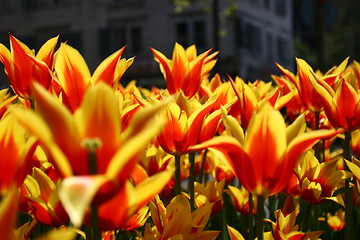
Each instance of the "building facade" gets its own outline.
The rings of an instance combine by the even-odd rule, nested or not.
[[[12,34],[32,48],[37,50],[47,39],[60,34],[60,41],[66,41],[81,52],[92,71],[106,57],[123,46],[128,45],[124,57],[136,56],[134,64],[127,71],[124,82],[136,77],[141,85],[148,86],[159,83],[160,73],[158,65],[154,60],[149,47],[157,49],[170,58],[175,42],[179,42],[185,47],[196,44],[199,53],[214,47],[216,32],[218,37],[219,62],[218,71],[224,74],[237,75],[247,80],[252,80],[268,75],[276,70],[273,62],[278,62],[284,66],[291,69],[293,64],[292,39],[292,10],[291,1],[281,0],[190,0],[190,5],[178,13],[172,0],[0,0],[0,41],[8,46],[8,33]],[[218,10],[217,21],[214,21],[214,5],[211,1],[216,1]]]

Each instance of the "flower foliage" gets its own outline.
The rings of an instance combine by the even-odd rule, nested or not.
[[[186,48],[176,42],[171,60],[158,50],[149,48],[166,83],[166,89],[156,88],[146,89],[136,85],[136,80],[124,86],[120,79],[135,60],[122,58],[125,46],[104,59],[92,74],[80,52],[66,43],[58,43],[58,37],[51,38],[36,52],[10,34],[10,50],[0,43],[0,61],[9,80],[9,89],[0,90],[0,232],[4,239],[74,239],[75,235],[85,239],[175,239],[255,239],[254,228],[259,239],[336,239],[350,225],[345,215],[348,210],[359,205],[360,162],[348,152],[360,155],[360,64],[356,61],[349,63],[349,58],[324,73],[315,70],[303,59],[295,58],[297,69],[294,73],[277,64],[282,75],[272,75],[271,83],[260,80],[248,82],[239,77],[224,79],[218,74],[211,75],[218,53],[210,50],[198,54],[195,44]],[[342,151],[339,144],[344,138],[346,143]],[[358,224],[357,217],[351,220]]]

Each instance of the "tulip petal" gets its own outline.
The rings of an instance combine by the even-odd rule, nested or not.
[[[107,180],[104,176],[100,175],[95,176],[76,176],[65,178],[62,182],[59,189],[59,196],[65,209],[68,214],[73,225],[78,228],[81,227],[85,213],[89,207],[95,195],[99,189]]]
[[[152,48],[149,49],[153,52],[156,62],[157,60],[160,64],[160,67],[161,71],[164,76],[166,80],[166,87],[170,94],[174,94],[175,93],[180,89],[179,86],[175,86],[174,78],[172,72],[172,62],[164,55],[160,52]]]
[[[118,106],[118,100],[112,88],[104,83],[99,83],[87,90],[82,103],[74,115],[75,124],[80,136],[84,139],[96,139],[100,140],[101,147],[98,148],[96,153],[97,157],[97,172],[101,174],[105,172],[108,164],[111,158],[118,149],[120,142],[120,136],[121,130],[119,113],[117,112]]]
[[[343,129],[338,129],[340,130],[319,130],[302,134],[298,136],[293,139],[288,146],[286,156],[284,160],[290,167],[295,165],[299,158],[301,154],[311,147],[318,141],[322,139],[330,138],[344,131]],[[281,177],[285,176],[281,173]]]
[[[127,68],[132,64],[133,60],[133,57],[131,60],[127,61],[123,59],[120,59],[126,47],[122,47],[121,49],[112,54],[103,61],[100,64],[96,69],[93,74],[91,79],[91,83],[94,84],[99,82],[102,81],[109,85],[110,86],[112,86],[117,83],[117,82],[121,77]]]
[[[15,227],[16,216],[17,211],[18,195],[18,191],[17,187],[10,188],[10,189],[2,200],[0,204],[0,233],[2,238],[5,239],[10,240],[14,240],[15,238],[13,230]]]
[[[71,228],[67,228],[65,229],[57,229],[49,232],[45,234],[40,236],[41,237],[36,238],[36,240],[50,240],[48,239],[55,240],[74,240],[77,234],[75,230]]]
[[[233,228],[228,225],[227,226],[227,227],[230,239],[233,240],[245,240],[243,236],[235,229]]]
[[[266,179],[271,179],[275,170],[286,151],[287,144],[286,135],[286,128],[283,117],[279,111],[273,109],[270,104],[266,103],[260,109],[257,114],[252,116],[247,130],[245,138],[244,148],[256,168],[255,173],[255,178],[258,186],[262,186],[261,182],[266,182]]]
[[[38,60],[45,62],[48,67],[48,68],[52,69],[54,55],[54,51],[58,41],[59,35],[50,39],[41,46],[43,47],[41,47],[36,55],[36,59],[40,59]]]
[[[135,135],[131,133],[137,131],[137,129],[133,129],[129,130],[131,132],[126,132],[128,137],[124,142],[122,146],[116,153],[111,160],[108,166],[106,171],[106,175],[111,179],[113,179],[117,176],[124,180],[129,176],[132,170],[136,163],[136,158],[150,141],[152,139],[158,134],[162,127],[165,123],[165,119],[161,119],[156,117],[149,121],[148,117],[146,120],[148,121],[146,125],[147,127],[139,132]],[[153,110],[159,110],[165,106],[161,104],[153,107],[149,107],[144,113],[139,112],[139,119],[134,122],[134,126],[136,122],[139,123],[146,119],[140,119],[140,116],[147,116],[150,112],[155,114],[157,112]]]
[[[64,43],[62,43],[56,55],[56,59],[54,68],[59,81],[64,93],[63,95],[64,101],[70,109],[73,111],[81,104],[83,96],[89,83],[91,77],[90,72],[86,63],[84,59],[79,52],[75,49]]]
[[[161,192],[166,184],[167,184],[173,175],[173,171],[165,171],[160,173],[159,173],[148,178],[139,184],[135,186],[135,196],[133,200],[133,201],[135,201],[130,203],[130,212],[135,212],[142,208],[144,206],[154,198],[154,196]]]

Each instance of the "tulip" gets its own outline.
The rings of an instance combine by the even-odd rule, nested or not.
[[[345,224],[345,214],[344,210],[340,208],[340,209],[337,210],[334,215],[330,213],[327,214],[327,225],[334,231],[340,231],[344,228]]]
[[[322,233],[322,231],[306,232],[304,232],[298,231],[298,225],[295,225],[296,217],[296,213],[295,211],[286,216],[285,217],[281,211],[282,210],[276,210],[275,215],[276,221],[274,222],[270,221],[272,225],[273,239],[276,240],[287,239],[291,240],[302,239],[316,240]]]
[[[208,222],[213,204],[206,204],[203,206],[192,212],[190,206],[188,199],[182,195],[178,195],[173,198],[171,202],[165,207],[158,197],[150,203],[151,218],[156,226],[150,228],[150,224],[146,224],[144,234],[144,239],[167,239],[177,237],[181,239],[198,240],[202,239],[207,240],[215,240],[220,231],[205,231],[206,222]]]
[[[236,210],[239,212],[244,216],[249,216],[250,212],[250,203],[249,199],[251,195],[252,198],[252,205],[253,203],[252,211],[252,215],[256,215],[257,204],[257,200],[255,196],[252,195],[242,186],[239,188],[229,185],[227,190],[225,190],[226,193],[230,195],[233,204]]]
[[[318,93],[320,97],[322,103],[324,107],[324,110],[332,126],[336,128],[343,128],[349,131],[355,130],[360,127],[360,96],[356,88],[349,83],[353,77],[352,73],[347,73],[336,83],[334,90],[330,85],[320,78],[315,74],[313,74],[314,79],[310,77],[311,84]]]
[[[58,226],[63,225],[68,223],[69,218],[63,207],[58,195],[57,189],[55,184],[43,171],[38,168],[34,168],[31,175],[28,175],[24,183],[27,193],[25,196],[27,198],[31,208],[30,212],[34,215],[36,219],[40,222],[50,226]]]
[[[349,172],[344,170],[337,170],[337,160],[335,159],[327,162],[319,163],[319,162],[311,151],[308,151],[305,155],[299,162],[299,163],[295,169],[295,172],[299,179],[300,193],[303,199],[313,204],[321,203],[327,200],[331,200],[343,206],[345,206],[341,195],[333,196],[335,192],[344,186],[345,180],[351,177],[353,175]]]
[[[31,84],[35,81],[41,84],[44,88],[48,89],[51,85],[52,77],[50,73],[53,69],[54,51],[58,40],[58,36],[50,39],[40,48],[39,52],[35,55],[33,50],[31,50],[23,43],[11,35],[9,35],[10,39],[10,50],[6,48],[3,44],[0,44],[0,62],[4,65],[5,71],[8,76],[12,88],[17,95],[25,99],[31,99]]]
[[[241,126],[245,129],[247,128],[250,120],[254,112],[258,110],[258,107],[262,105],[264,102],[268,102],[276,109],[280,109],[287,103],[292,99],[293,93],[289,92],[285,95],[283,94],[281,86],[273,89],[272,88],[271,83],[266,83],[259,81],[255,83],[251,83],[245,84],[243,80],[239,78],[235,78],[235,83],[231,78],[230,81],[235,92],[237,97],[237,101],[232,105],[229,114],[235,117],[239,116],[239,122],[241,122]]]
[[[190,47],[185,50],[180,44],[176,43],[174,47],[172,58],[171,60],[169,59],[160,52],[152,48],[150,48],[154,55],[156,61],[159,62],[161,71],[166,81],[166,87],[170,94],[178,94],[181,90],[187,98],[191,98],[196,94],[200,87],[202,81],[204,77],[212,68],[217,61],[212,59],[217,55],[217,52],[209,55],[211,49],[198,56],[197,57],[196,49],[194,45]]]
[[[56,57],[54,66],[57,81],[55,83],[56,87],[61,89],[62,100],[69,110],[73,112],[79,107],[82,102],[85,93],[89,85],[94,85],[100,82],[106,83],[107,85],[115,87],[122,76],[127,69],[133,62],[133,58],[126,60],[121,58],[122,54],[126,48],[124,47],[114,53],[101,62],[92,75],[91,75],[87,65],[83,57],[77,50],[66,44],[62,43],[56,54]]]
[[[301,154],[316,143],[320,139],[328,138],[338,134],[342,130],[321,130],[303,133],[305,126],[305,121],[302,115],[292,124],[287,127],[282,116],[279,111],[275,110],[269,103],[264,103],[251,119],[245,135],[241,127],[235,118],[229,116],[223,111],[223,120],[226,127],[227,131],[231,136],[222,136],[216,137],[208,141],[189,148],[193,150],[208,148],[221,156],[230,166],[244,187],[255,195],[264,197],[273,195],[279,192],[284,188],[291,176],[295,166]]]
[[[36,143],[36,139],[32,137],[27,138],[27,134],[25,129],[17,122],[13,115],[9,114],[0,120],[0,150],[2,154],[0,156],[0,196],[6,193],[9,189],[11,185],[21,186],[26,176],[30,171],[31,159],[37,145]]]

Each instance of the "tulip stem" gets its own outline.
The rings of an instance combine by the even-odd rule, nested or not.
[[[350,179],[346,179],[345,182],[345,231],[345,240],[349,240],[354,238],[352,238],[353,224],[353,209],[352,194],[352,190],[350,186]],[[344,158],[349,161],[353,161],[351,160],[350,147],[351,135],[350,131],[346,131],[345,134],[345,139],[343,147],[344,154]]]
[[[96,151],[100,146],[101,143],[99,139],[85,139],[83,143],[84,147],[88,150],[88,158],[89,174],[92,175],[96,175],[97,173],[97,160]],[[100,229],[99,230],[98,213],[98,207],[92,205],[91,208],[91,229],[89,233],[90,235],[89,239],[94,240],[101,240],[102,235]]]
[[[320,163],[322,162],[320,150],[321,146],[321,142],[319,141],[315,144],[314,149],[314,154],[316,158],[317,158]],[[318,111],[316,112],[315,113],[315,127],[314,125],[315,130],[318,130],[320,127],[320,112]]]
[[[264,208],[265,198],[262,196],[258,196],[257,199],[257,205],[258,203],[257,210],[257,221],[256,228],[258,239],[259,240],[263,240],[264,238],[264,221],[265,215]]]
[[[308,231],[308,225],[310,216],[311,208],[312,205],[309,203],[304,201],[304,205],[303,206],[305,207],[305,211],[301,220],[301,231],[305,232]]]
[[[175,158],[175,196],[181,193],[181,189],[180,180],[181,182],[180,175],[181,163],[180,159],[181,161],[181,156],[176,155]]]
[[[195,173],[195,152],[191,151],[189,154],[190,170],[189,183],[189,187],[190,201],[191,211],[194,211],[195,209],[195,196],[194,191]]]
[[[254,209],[253,197],[252,193],[249,192],[249,197],[248,195],[249,199],[248,201],[249,203],[249,207],[248,224],[248,238],[249,240],[253,240],[254,239],[253,226],[253,207]]]
[[[200,183],[204,183],[205,181],[204,177],[205,173],[204,175],[205,167],[206,158],[208,150],[209,149],[205,149],[203,155],[202,160],[200,173],[199,177],[199,181]]]
[[[91,209],[91,216],[92,236],[92,240],[101,240],[102,235],[100,229],[99,230],[98,215],[98,210],[97,206],[92,206]]]

